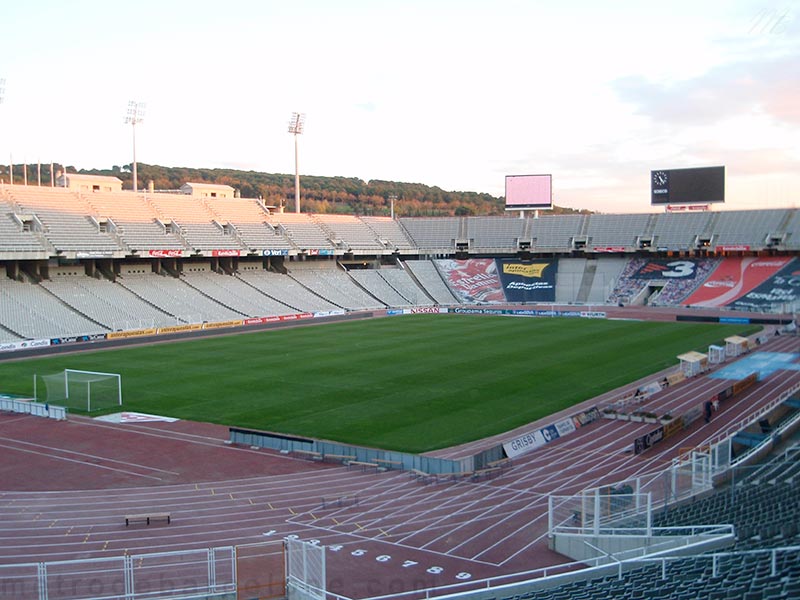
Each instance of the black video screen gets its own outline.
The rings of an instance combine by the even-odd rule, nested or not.
[[[690,168],[684,169],[667,169],[655,170],[651,172],[651,204],[699,204],[724,202],[725,192],[725,166],[717,167]]]

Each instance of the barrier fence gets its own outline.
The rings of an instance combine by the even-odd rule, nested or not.
[[[215,548],[78,560],[0,565],[0,598],[19,600],[80,600],[90,598],[94,600],[152,600],[165,597],[233,598],[236,591],[235,547]]]
[[[4,397],[0,398],[0,411],[26,414],[60,420],[67,419],[67,408],[31,401]]]

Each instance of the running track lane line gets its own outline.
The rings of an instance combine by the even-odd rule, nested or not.
[[[90,463],[85,461],[64,457],[59,457],[45,452],[41,452],[12,446],[3,444],[0,444],[0,448],[5,448],[9,450],[43,456],[50,459],[74,463],[124,474],[159,481],[164,481],[160,478],[155,476],[147,475],[112,467]]]

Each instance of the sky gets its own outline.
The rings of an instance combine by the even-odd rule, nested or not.
[[[555,205],[605,212],[659,212],[649,204],[651,169],[726,166],[726,203],[713,209],[800,207],[800,0],[607,1],[421,0],[251,0],[206,1],[29,0],[5,3],[0,11],[0,79],[6,79],[0,107],[0,163],[57,162],[88,169],[130,164],[133,159],[133,127],[124,123],[129,100],[146,103],[145,119],[135,127],[137,161],[150,164],[295,173],[294,137],[286,129],[293,111],[305,113],[305,130],[298,138],[300,174],[423,183],[451,191],[474,191],[503,196],[505,175],[552,174]]]

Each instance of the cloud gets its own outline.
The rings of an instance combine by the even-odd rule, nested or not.
[[[786,56],[733,63],[716,67],[699,77],[669,83],[655,82],[640,76],[632,76],[618,79],[612,82],[612,88],[621,100],[634,106],[636,113],[673,127],[683,125],[707,125],[728,118],[746,114],[766,114],[778,122],[794,126],[800,125],[800,80],[796,75],[800,70],[800,52]]]

